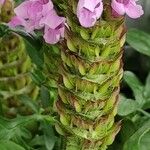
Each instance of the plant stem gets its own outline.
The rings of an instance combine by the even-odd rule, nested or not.
[[[150,114],[147,112],[141,109],[138,109],[139,112],[150,118]]]

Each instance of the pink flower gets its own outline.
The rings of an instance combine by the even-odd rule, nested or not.
[[[49,15],[47,15],[41,19],[40,24],[45,26],[44,34],[44,38],[47,43],[51,44],[55,44],[59,41],[62,36],[62,38],[64,37],[65,23],[65,18],[63,17],[59,17],[54,10],[52,10],[47,14]]]
[[[134,18],[139,18],[142,14],[143,16],[144,12],[141,5],[139,5],[135,2],[138,0],[112,0],[112,1],[111,5],[113,9],[116,13],[120,15],[125,15],[126,13],[129,17]]]
[[[53,9],[53,5],[51,1],[49,0],[30,0],[26,1],[22,3],[14,10],[17,17],[18,17],[17,19],[17,23],[15,23],[15,20],[13,20],[14,24],[19,25],[18,22],[19,22],[19,18],[21,19],[20,21],[20,25],[23,25],[26,29],[29,32],[34,30],[35,29],[39,29],[43,27],[39,25],[39,23],[40,21],[43,16],[47,15],[47,13]]]
[[[6,0],[0,0],[0,5],[3,5],[5,1]]]
[[[79,19],[79,21],[82,26],[87,28],[90,27],[94,26],[95,22],[96,24],[97,18],[98,20],[101,16],[103,11],[103,4],[102,0],[79,0],[77,8],[77,16]]]
[[[23,26],[27,32],[32,32],[32,31],[40,29],[40,31],[42,31],[41,29],[44,29],[44,38],[47,43],[53,44],[57,43],[60,39],[62,37],[64,37],[65,23],[65,18],[63,17],[59,17],[53,7],[53,2],[52,4],[51,0],[28,0],[24,2],[15,9],[16,16],[9,22],[9,25],[10,27]]]

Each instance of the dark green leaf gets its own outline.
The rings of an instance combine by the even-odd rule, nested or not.
[[[40,92],[42,104],[44,108],[46,108],[50,106],[50,93],[48,89],[44,86],[41,86],[41,91]]]
[[[32,73],[31,72],[31,77],[34,82],[38,85],[40,86],[46,81],[45,77],[41,71],[40,69],[34,69]]]
[[[4,36],[10,32],[9,28],[6,24],[2,24],[1,22],[0,27],[0,38]]]
[[[19,98],[25,105],[29,107],[36,113],[38,113],[39,109],[38,106],[29,96],[25,95],[20,95]]]
[[[145,110],[149,109],[150,107],[150,98],[148,99],[147,100],[144,104],[142,108]]]
[[[45,121],[42,122],[42,126],[44,133],[44,137],[45,143],[47,150],[53,150],[55,143],[57,139],[54,133],[54,131],[51,125],[49,124]]]
[[[128,141],[128,138],[134,134],[136,130],[134,123],[130,120],[126,119],[124,121],[123,119],[122,126],[120,133],[121,137],[121,141],[123,141],[123,144],[127,139]]]
[[[24,38],[24,39],[30,43],[30,45],[31,45],[38,51],[40,51],[42,48],[42,43],[35,34],[33,35],[25,31],[25,30],[18,27],[18,28],[13,29],[9,29],[10,31],[15,33],[19,35]]]
[[[23,147],[11,141],[0,140],[0,150],[25,150]]]
[[[57,141],[56,142],[53,150],[62,150],[62,138],[65,138],[63,137],[61,138],[57,138]]]
[[[33,147],[38,146],[44,146],[45,145],[44,140],[44,135],[36,135],[29,144],[30,145]]]
[[[0,120],[0,140],[4,139],[6,140],[10,140],[14,138],[15,137],[17,137],[17,139],[20,138],[20,139],[23,138],[27,138],[27,139],[31,137],[31,134],[30,133],[25,127],[27,124],[28,123],[34,119],[34,117],[19,117],[15,119],[6,119],[1,117]]]
[[[145,122],[142,127],[137,130],[125,143],[123,147],[123,150],[143,150],[141,149],[140,148],[141,140],[144,136],[146,134],[150,131],[150,120],[146,122]],[[147,148],[149,148],[148,146]]]
[[[33,62],[34,63],[40,68],[43,68],[44,58],[43,53],[41,48],[39,51],[35,48],[37,47],[33,47],[35,46],[26,40],[25,41],[26,45],[26,49],[28,53],[28,54]]]
[[[144,32],[137,29],[130,29],[128,32],[127,37],[127,41],[130,45],[132,47],[139,52],[148,56],[150,56],[150,41],[149,43],[150,39],[150,35]]]

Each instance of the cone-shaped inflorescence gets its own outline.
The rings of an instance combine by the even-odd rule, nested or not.
[[[66,144],[64,145],[64,149],[69,150],[106,150],[108,146],[114,141],[114,139],[120,128],[120,122],[115,122],[114,118],[117,112],[118,97],[119,93],[120,85],[120,81],[123,75],[123,68],[122,62],[123,46],[125,39],[124,17],[118,18],[113,18],[110,5],[110,1],[104,1],[104,11],[101,18],[96,22],[95,26],[89,28],[85,28],[80,25],[76,14],[77,2],[76,0],[64,0],[67,9],[66,12],[66,17],[69,28],[67,27],[65,35],[65,39],[62,44],[61,51],[62,65],[60,69],[61,78],[58,84],[59,99],[56,103],[56,108],[59,114],[60,118],[60,124],[56,125],[57,131],[62,134],[66,137]]]
[[[30,58],[27,55],[25,51],[25,46],[24,42],[18,35],[14,34],[9,34],[0,39],[0,95],[4,101],[3,106],[4,110],[9,117],[14,117],[18,110],[18,113],[25,114],[30,113],[30,110],[29,110],[22,105],[18,97],[18,95],[24,94],[28,94],[30,97],[31,95],[34,100],[37,96],[38,94],[38,89],[32,82],[30,77],[29,76],[29,71],[31,71],[32,67]],[[0,23],[5,22],[7,23],[13,15],[13,5],[11,1],[7,0],[6,0],[1,10],[0,19]]]

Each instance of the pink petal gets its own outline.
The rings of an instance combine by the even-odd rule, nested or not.
[[[119,2],[116,0],[112,0],[111,6],[115,12],[119,14],[120,15],[124,15],[125,13],[125,8],[124,4]]]
[[[27,24],[24,26],[27,32],[32,32],[34,30],[39,28],[38,25],[37,21],[36,23],[35,20],[29,20],[25,23]]]
[[[36,2],[32,2],[30,6],[28,11],[29,15],[28,18],[33,19],[35,19],[36,16],[38,16],[42,17],[41,11],[42,13],[43,5],[38,1],[34,1]]]
[[[29,17],[29,15],[28,11],[30,10],[31,2],[30,1],[26,1],[22,3],[20,5],[14,9],[15,14],[20,17],[24,18],[24,19]]]
[[[43,5],[42,15],[45,16],[48,12],[52,10],[53,8],[54,7],[52,2],[51,1],[47,1],[49,2]]]
[[[85,8],[92,12],[94,12],[95,9],[98,4],[102,2],[102,0],[79,0],[78,6],[78,10],[82,10],[80,9]]]
[[[96,14],[95,13],[91,13],[89,10],[85,9],[83,9],[81,13],[80,11],[79,21],[82,26],[88,28],[93,26],[96,22]]]
[[[50,44],[56,44],[60,39],[61,35],[59,30],[51,29],[49,27],[45,27],[45,31],[44,36],[45,41]]]
[[[97,1],[89,0],[80,0],[79,2],[79,6],[80,8],[79,9],[85,8],[92,12],[94,12],[95,6],[95,2]]]
[[[24,20],[21,18],[17,16],[15,16],[15,18],[14,16],[8,24],[9,26],[13,28],[17,26],[24,26],[25,24]]]
[[[98,8],[97,6],[95,9],[97,19],[99,19],[101,17],[103,10],[103,3],[101,2]]]
[[[142,14],[143,16],[144,12],[142,8],[142,6],[138,5],[135,3],[130,2],[125,9],[126,11],[126,13],[129,17],[134,18],[139,18]]]
[[[79,19],[80,24],[84,27],[86,27],[86,28],[94,26],[95,22],[96,24],[97,19],[99,19],[102,14],[103,10],[103,5],[102,0],[79,0],[77,8],[77,16]]]
[[[41,27],[42,25],[46,25],[50,27],[51,29],[55,29],[57,27],[61,24],[65,22],[65,18],[64,17],[60,17],[56,14],[55,10],[51,10],[46,16],[41,19],[40,23]]]

